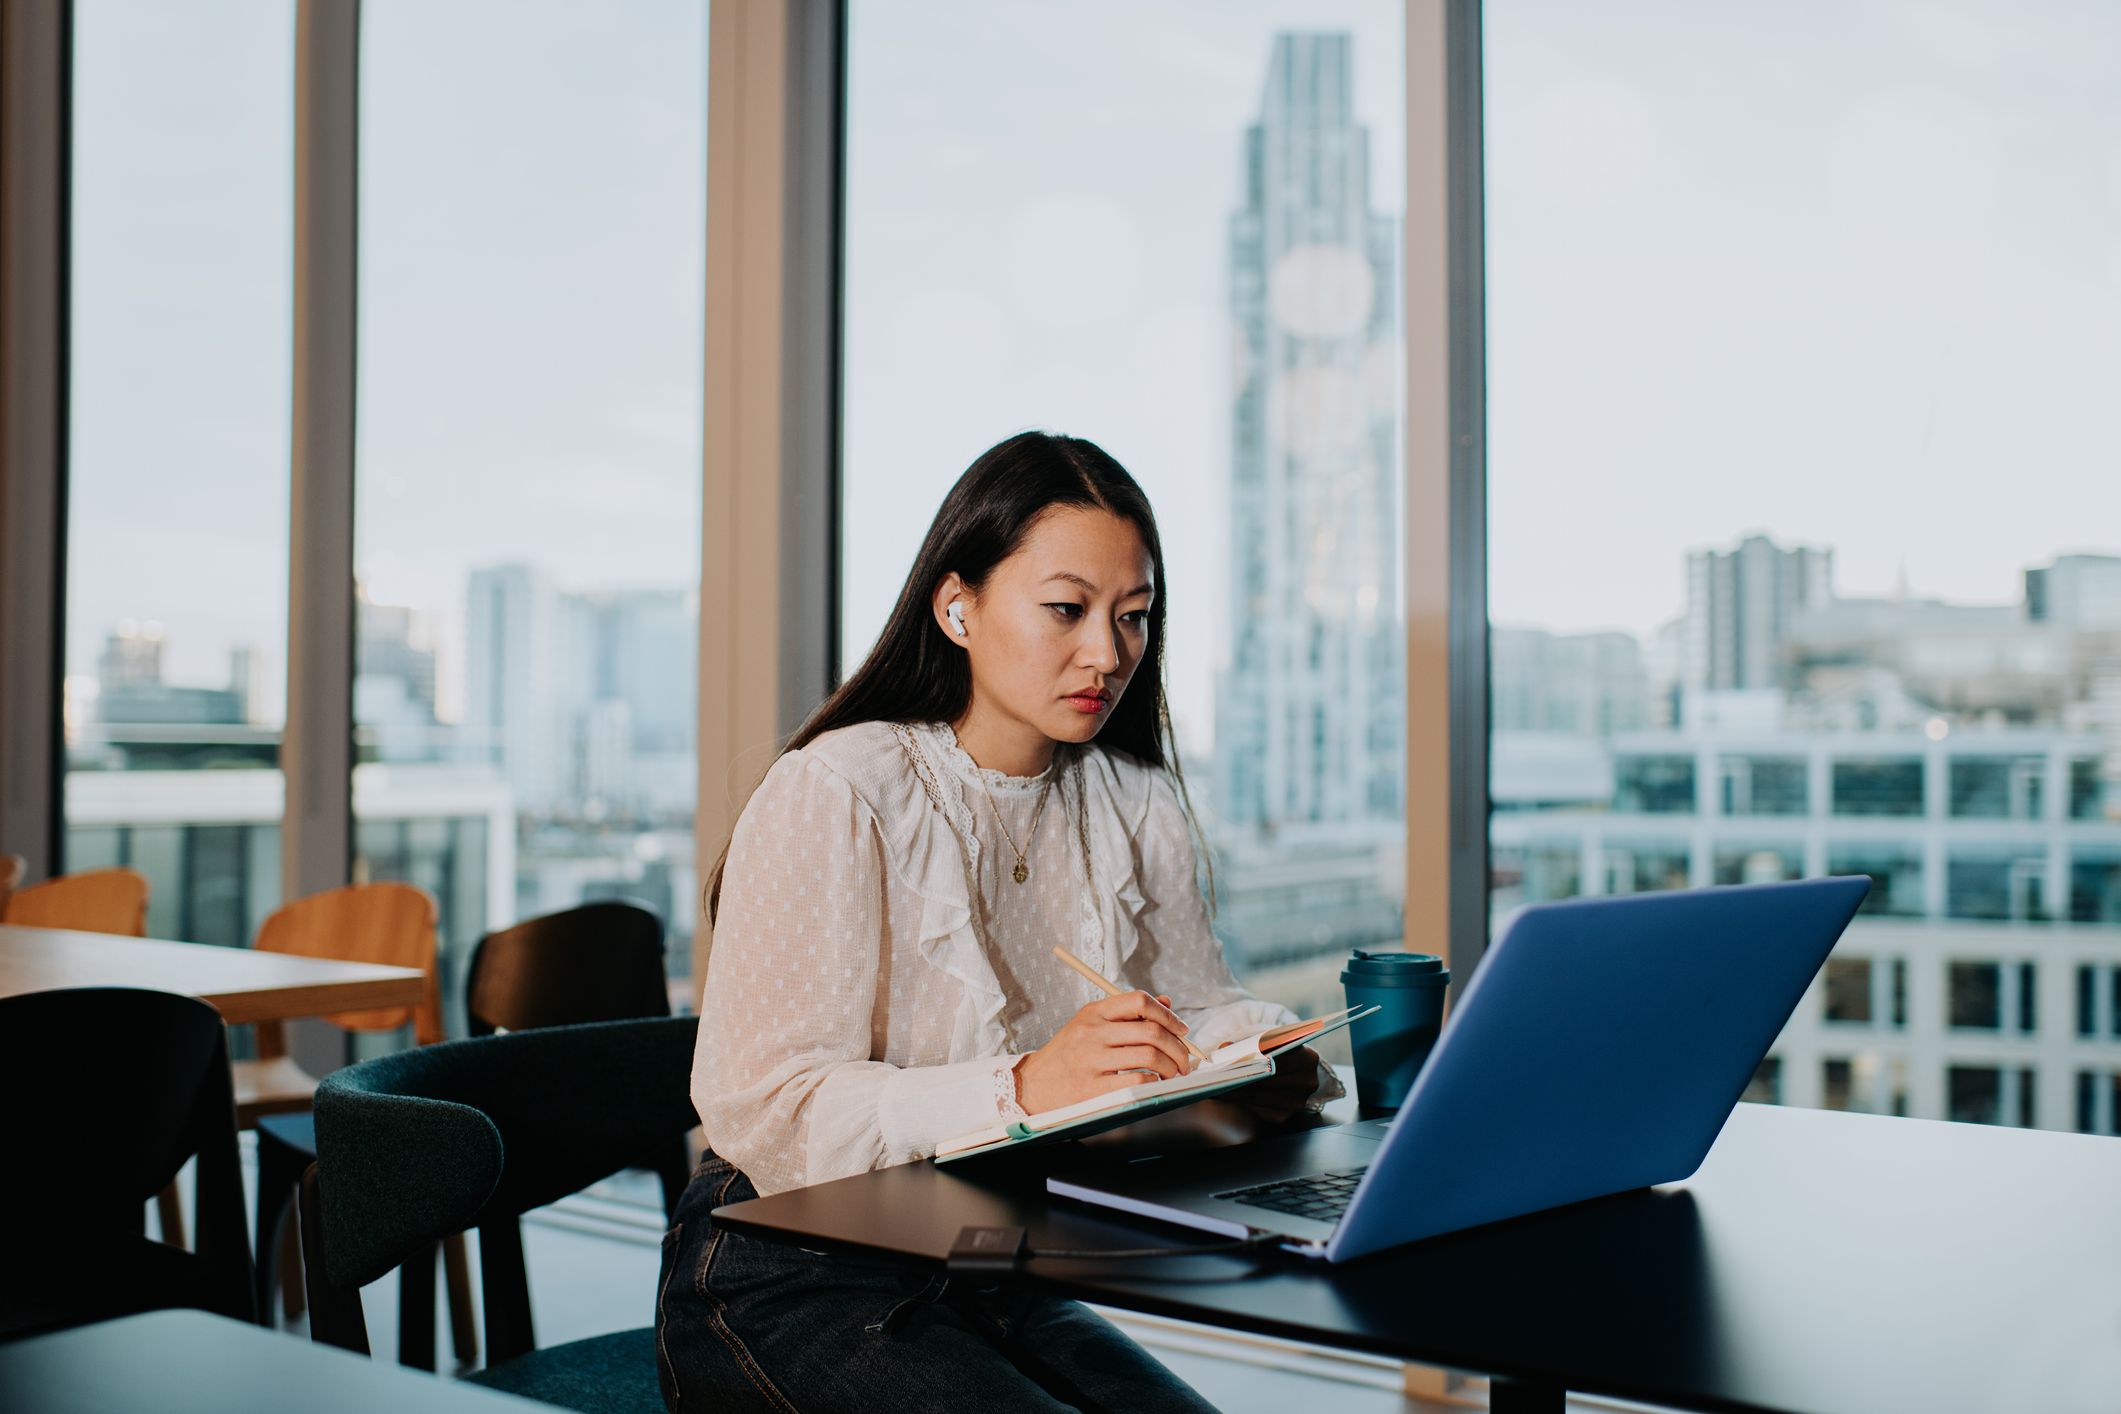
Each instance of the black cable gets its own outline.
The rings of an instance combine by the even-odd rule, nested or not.
[[[1026,1248],[1023,1255],[1030,1259],[1108,1260],[1129,1260],[1249,1251],[1277,1245],[1283,1240],[1279,1233],[1257,1232],[1244,1238],[1221,1242],[1179,1246],[1094,1250]]]
[[[949,1277],[998,1278],[1019,1271],[1025,1262],[1034,1258],[1094,1261],[1180,1257],[1259,1250],[1282,1242],[1278,1234],[1257,1231],[1241,1239],[1190,1245],[1109,1249],[1064,1249],[1028,1247],[1023,1226],[972,1226],[961,1229],[946,1258],[945,1269]]]

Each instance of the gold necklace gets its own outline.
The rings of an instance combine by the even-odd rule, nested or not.
[[[980,780],[982,790],[988,800],[1005,840],[1016,860],[1011,874],[1015,882],[1020,885],[1026,882],[1028,875],[1027,852],[1052,789],[1055,776],[1054,765],[1058,764],[1057,760],[1047,769],[1045,785],[1041,792],[1023,849],[1016,845],[993,795],[984,778]]]

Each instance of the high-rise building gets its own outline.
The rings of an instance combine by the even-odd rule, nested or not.
[[[1396,222],[1371,204],[1368,129],[1354,119],[1352,40],[1345,34],[1284,34],[1274,41],[1258,121],[1245,133],[1243,206],[1230,218],[1230,303],[1242,343],[1233,419],[1229,603],[1232,640],[1218,695],[1216,812],[1224,828],[1288,840],[1307,831],[1343,835],[1403,819],[1403,656],[1397,600]]]
[[[1793,685],[1785,648],[1798,610],[1827,603],[1832,597],[1832,551],[1805,547],[1784,549],[1762,534],[1745,537],[1733,551],[1701,550],[1688,554],[1683,686],[1693,689],[1786,689]]]
[[[1535,629],[1494,628],[1490,634],[1491,726],[1495,732],[1553,732],[1600,736],[1644,729],[1651,720],[1651,689],[1641,645],[1633,635],[1620,632],[1557,634]]]
[[[565,738],[554,689],[562,658],[555,593],[537,569],[523,563],[477,569],[470,574],[465,732],[508,781],[520,807],[537,812],[557,806],[567,776],[560,747]]]
[[[2121,557],[2079,554],[2058,556],[2052,565],[2027,569],[2024,573],[2026,617],[2037,622],[2054,622],[2091,630],[2121,630]]]
[[[162,654],[164,639],[160,626],[153,623],[143,625],[125,619],[107,636],[104,650],[98,661],[98,681],[100,689],[106,694],[115,689],[156,686],[162,683]]]

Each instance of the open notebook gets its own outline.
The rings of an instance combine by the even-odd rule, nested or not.
[[[1279,1027],[1217,1047],[1206,1062],[1187,1074],[1146,1084],[1125,1086],[1067,1106],[1040,1112],[1006,1125],[995,1125],[943,1142],[935,1155],[936,1163],[948,1163],[988,1153],[1089,1136],[1215,1094],[1222,1093],[1274,1073],[1274,1056],[1340,1029],[1376,1010],[1375,1006],[1344,1011]]]

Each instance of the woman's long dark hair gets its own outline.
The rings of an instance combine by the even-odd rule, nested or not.
[[[1154,588],[1143,659],[1096,738],[1097,744],[1171,772],[1192,832],[1201,836],[1179,764],[1166,701],[1162,650],[1168,595],[1160,537],[1148,499],[1131,476],[1106,451],[1084,439],[1031,430],[1011,437],[980,455],[952,487],[937,513],[881,634],[863,662],[809,718],[781,750],[796,750],[834,729],[864,722],[955,722],[970,704],[972,681],[967,654],[947,639],[932,615],[935,588],[952,571],[976,593],[997,565],[1017,550],[1039,517],[1057,507],[1099,509],[1133,523],[1152,559]],[[728,851],[726,845],[711,877],[707,906],[711,921],[717,909]]]

